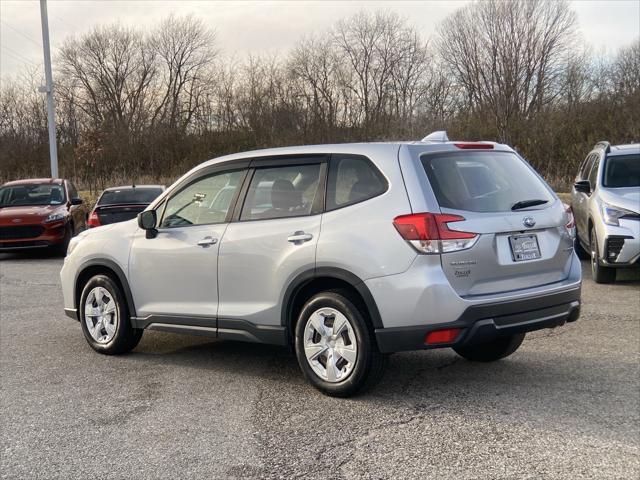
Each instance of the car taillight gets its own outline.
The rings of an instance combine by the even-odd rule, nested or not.
[[[101,226],[101,223],[99,218],[96,212],[92,211],[88,219],[88,220],[87,224],[89,228]]]
[[[565,211],[566,217],[566,225],[565,225],[567,229],[573,229],[575,226],[575,221],[572,209],[570,205],[566,204],[563,203]]]
[[[466,220],[463,216],[446,214],[418,213],[416,214],[402,215],[395,218],[393,222],[395,227],[403,238],[413,246],[420,253],[432,254],[452,252],[471,248],[480,236],[476,233],[468,232],[450,229],[447,224]]]

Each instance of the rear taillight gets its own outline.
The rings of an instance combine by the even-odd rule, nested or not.
[[[457,215],[425,213],[402,215],[395,218],[393,224],[403,238],[413,246],[420,253],[432,254],[452,252],[471,248],[480,236],[475,233],[456,230],[451,230],[448,225],[450,223],[464,221],[464,217]]]
[[[573,229],[575,226],[575,221],[573,213],[571,206],[567,204],[563,204],[564,206],[566,219],[566,223],[565,225],[567,229]]]
[[[101,226],[101,223],[99,218],[96,212],[92,211],[88,219],[88,220],[87,224],[89,228]]]

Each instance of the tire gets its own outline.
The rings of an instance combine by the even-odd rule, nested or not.
[[[455,352],[467,360],[478,362],[490,362],[499,360],[507,357],[515,352],[521,345],[525,337],[525,333],[508,336],[499,337],[490,342],[474,345],[462,347],[454,347]]]
[[[317,294],[307,301],[299,315],[295,330],[295,350],[299,365],[306,379],[315,387],[326,395],[338,397],[348,397],[365,391],[374,386],[382,377],[387,360],[387,356],[379,352],[364,307],[358,307],[359,303],[348,291],[331,290]],[[320,335],[320,330],[324,330],[324,335]]]
[[[91,347],[97,352],[108,355],[127,353],[135,348],[141,339],[143,330],[132,328],[128,310],[124,296],[118,285],[109,277],[105,275],[94,275],[86,284],[83,289],[79,306],[80,312],[80,320],[84,336]],[[97,329],[90,329],[88,321]],[[102,313],[102,316],[92,315]],[[95,309],[89,311],[89,307]]]
[[[582,247],[581,241],[578,233],[576,229],[576,238],[574,244],[574,249],[577,255],[580,260],[589,260],[590,258],[590,253]]]
[[[605,284],[609,284],[615,282],[616,275],[616,271],[614,268],[606,267],[600,265],[598,252],[599,252],[596,233],[594,228],[592,228],[590,233],[591,261],[592,278],[596,283]]]
[[[67,223],[65,227],[65,234],[63,239],[61,243],[52,247],[55,254],[62,256],[66,256],[67,251],[69,243],[74,234],[73,227],[71,223]]]

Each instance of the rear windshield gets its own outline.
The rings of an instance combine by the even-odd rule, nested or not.
[[[97,204],[100,205],[128,204],[149,204],[159,196],[162,192],[162,188],[130,188],[104,191]]]
[[[502,212],[509,211],[519,202],[531,200],[541,200],[551,203],[553,198],[546,187],[524,162],[511,152],[485,151],[487,152],[456,152],[422,155],[421,160],[440,206],[446,208],[476,212]],[[529,208],[544,208],[544,204]]]
[[[640,154],[631,155],[611,156],[606,159],[603,180],[603,186],[610,188],[636,187],[640,186]]]

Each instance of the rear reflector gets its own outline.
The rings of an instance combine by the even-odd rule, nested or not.
[[[492,149],[494,148],[493,144],[488,143],[476,142],[461,142],[459,143],[454,143],[454,146],[460,149]]]
[[[448,225],[450,223],[464,221],[464,217],[457,215],[425,213],[402,215],[395,218],[393,222],[396,229],[402,237],[421,253],[443,253],[467,249],[474,245],[479,235],[475,233],[456,230],[451,230]]]
[[[101,223],[99,218],[96,212],[92,211],[88,219],[87,224],[89,228],[101,226]]]
[[[450,329],[446,329],[434,331],[428,333],[425,339],[425,343],[429,345],[438,344],[442,344],[451,343],[455,341],[458,337],[461,331],[461,328],[454,328]]]

